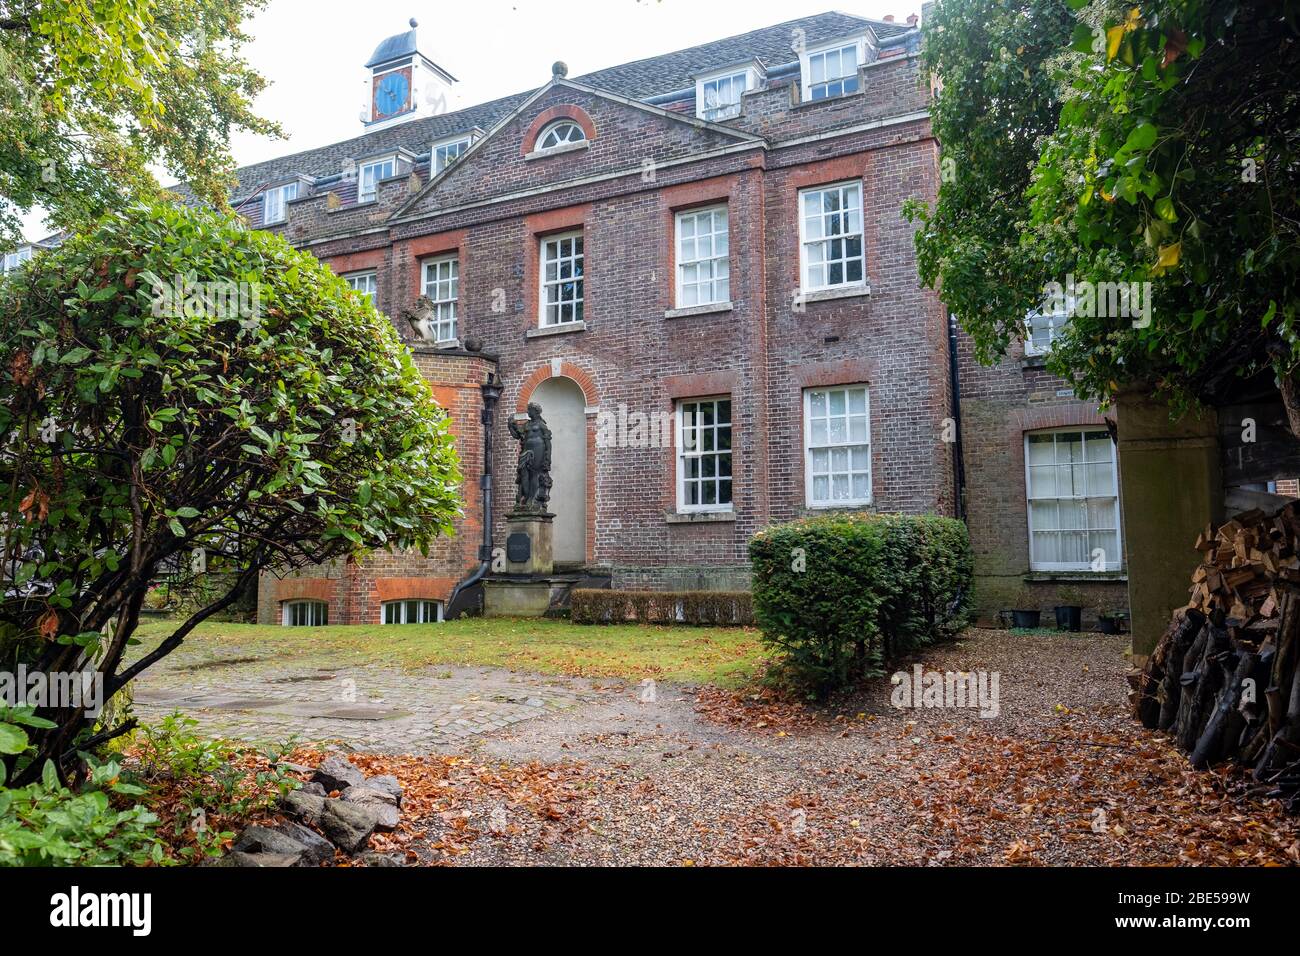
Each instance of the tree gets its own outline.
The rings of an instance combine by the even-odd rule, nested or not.
[[[924,281],[941,289],[983,361],[995,361],[1023,331],[1026,312],[1041,306],[1049,283],[1134,291],[1144,308],[1078,308],[1048,358],[1049,369],[1071,381],[1080,397],[1108,400],[1127,384],[1147,385],[1177,407],[1225,398],[1236,381],[1272,370],[1300,435],[1300,345],[1295,332],[1300,254],[1297,184],[1300,99],[1294,80],[1300,73],[1300,0],[1254,5],[1232,0],[1158,0],[1140,5],[1081,0],[1005,3],[992,0],[943,0],[926,29],[926,57],[943,82],[933,113],[944,156],[956,158],[953,181],[943,180],[934,210],[911,208],[923,225],[915,237]],[[986,16],[992,24],[986,36],[977,25]]]
[[[1041,139],[1056,129],[1059,112],[1058,89],[1053,67],[1077,22],[1062,0],[940,0],[924,25],[924,61],[941,83],[932,106],[932,127],[941,147],[939,194],[933,209],[914,201],[906,205],[907,214],[921,225],[914,237],[922,282],[941,290],[946,304],[973,337],[979,359],[993,362],[1023,330],[1024,315],[1038,303],[1049,270],[1021,252],[1021,232],[1030,212],[1027,192]]]
[[[1160,0],[1137,7],[1092,5],[1076,29],[1068,85],[1058,129],[1043,145],[1034,175],[1026,246],[1071,268],[1078,282],[1149,283],[1149,316],[1100,314],[1103,310],[1078,310],[1049,362],[1054,371],[1072,376],[1080,393],[1109,398],[1126,383],[1145,383],[1178,406],[1229,399],[1241,380],[1264,374],[1278,383],[1295,433],[1300,436],[1300,342],[1295,329],[1300,305],[1300,1],[1249,4],[1231,0]]]
[[[18,239],[18,215],[39,204],[49,211],[52,224],[60,229],[87,224],[111,210],[123,208],[130,198],[149,198],[159,189],[149,165],[160,164],[168,173],[188,183],[199,198],[221,209],[226,205],[234,168],[228,153],[230,131],[240,129],[275,135],[280,127],[254,115],[250,103],[266,83],[241,57],[239,51],[248,38],[239,28],[243,19],[266,4],[261,0],[0,0],[0,247]]]
[[[233,603],[264,567],[290,568],[348,557],[370,548],[426,548],[458,512],[458,470],[447,422],[391,325],[326,267],[274,235],[249,230],[221,213],[165,207],[133,207],[35,260],[0,286],[0,436],[0,480],[5,488],[4,599],[0,604],[1,668],[60,675],[87,667],[102,678],[105,699],[175,649],[198,623]],[[5,769],[21,784],[38,777],[47,759],[63,774],[76,767],[73,752],[121,731],[121,727],[93,728],[80,709],[49,707],[25,722],[36,753],[8,753]],[[150,651],[129,662],[126,655],[149,584],[163,573],[230,581]]]

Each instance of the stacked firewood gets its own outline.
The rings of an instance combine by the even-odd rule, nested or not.
[[[1198,769],[1228,759],[1249,765],[1269,795],[1282,799],[1291,813],[1300,811],[1300,637],[1300,502],[1292,502],[1271,516],[1258,509],[1239,514],[1216,530],[1208,525],[1195,544],[1203,559],[1193,574],[1188,605],[1175,611],[1170,626],[1135,681],[1134,712],[1145,726],[1170,731]]]

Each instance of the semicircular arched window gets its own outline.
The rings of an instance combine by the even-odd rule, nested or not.
[[[544,128],[538,138],[536,148],[539,152],[585,141],[586,135],[582,127],[572,120],[559,120]]]

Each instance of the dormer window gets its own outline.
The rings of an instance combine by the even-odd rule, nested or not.
[[[866,61],[865,36],[809,49],[801,58],[804,101],[814,101],[854,93],[859,90],[858,66]]]
[[[364,163],[360,166],[358,182],[357,202],[372,202],[377,196],[379,181],[395,176],[397,172],[397,158],[391,156],[385,158]]]
[[[758,65],[735,66],[716,72],[696,77],[696,114],[699,118],[711,121],[719,121],[733,118],[740,115],[744,93],[757,87],[759,78]]]
[[[298,183],[294,182],[274,187],[268,188],[263,195],[262,225],[268,225],[283,222],[287,219],[287,203],[298,197]]]
[[[435,143],[432,149],[432,155],[431,162],[433,175],[437,175],[453,163],[472,145],[473,139],[469,136],[466,136]]]
[[[536,147],[537,151],[543,151],[555,149],[585,141],[587,137],[581,126],[570,120],[560,120],[550,125],[544,129],[538,138]]]

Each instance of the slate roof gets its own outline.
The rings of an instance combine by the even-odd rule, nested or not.
[[[798,28],[808,46],[845,36],[870,26],[883,41],[914,31],[905,23],[887,23],[835,11],[789,21],[678,51],[611,67],[572,78],[577,82],[634,99],[646,99],[694,87],[694,75],[757,56],[770,68],[798,59],[792,45]],[[239,182],[231,199],[236,205],[264,187],[300,174],[322,178],[338,176],[346,160],[356,159],[400,147],[422,155],[436,139],[479,128],[489,130],[535,92],[537,88],[450,113],[413,120],[336,143],[241,168],[237,172]],[[414,39],[414,31],[387,39],[375,52],[375,56],[393,57],[385,47]]]
[[[365,65],[367,69],[417,52],[417,43],[416,28],[393,36],[386,39],[379,44]]]

